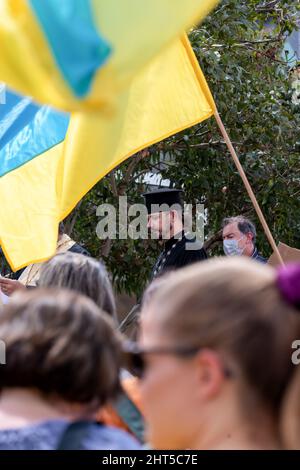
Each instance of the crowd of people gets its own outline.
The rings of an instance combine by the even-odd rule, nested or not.
[[[66,238],[65,249],[34,269],[34,280],[27,284],[20,279],[1,278],[0,287],[10,298],[0,313],[0,338],[6,346],[6,363],[0,366],[0,449],[140,449],[145,446],[155,449],[292,449],[300,447],[298,427],[300,422],[298,399],[300,391],[300,369],[292,358],[294,341],[300,338],[300,265],[290,265],[278,269],[268,266],[256,247],[256,229],[250,221],[241,216],[225,219],[222,226],[224,256],[208,259],[202,251],[182,264],[184,255],[180,246],[180,266],[171,265],[168,250],[159,258],[134,317],[135,327],[134,342],[120,325],[110,277],[102,261],[93,259],[87,252],[72,248],[76,245]],[[150,212],[148,225],[163,231],[163,220],[172,227],[172,219],[177,224],[167,241],[168,246],[179,228],[176,214],[161,215],[154,221]]]

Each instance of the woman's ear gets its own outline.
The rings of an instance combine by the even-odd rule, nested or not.
[[[197,374],[197,388],[198,394],[200,394],[202,399],[208,399],[212,398],[217,395],[220,391],[225,380],[224,372],[224,368],[219,354],[215,352],[208,349],[202,349],[197,355],[195,359],[196,360]]]

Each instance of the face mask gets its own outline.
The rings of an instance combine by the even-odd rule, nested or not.
[[[242,237],[238,240],[233,239],[225,240],[223,242],[223,249],[226,256],[239,256],[243,254],[245,248],[240,248],[238,245],[239,241],[245,237]]]

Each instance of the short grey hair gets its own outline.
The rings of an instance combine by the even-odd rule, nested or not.
[[[79,292],[93,300],[101,310],[103,310],[117,321],[116,306],[112,286],[106,268],[102,262],[93,258],[76,253],[67,252],[62,254],[58,254],[42,265],[40,277],[38,283],[38,287],[50,288],[64,288]]]
[[[222,229],[223,229],[228,225],[233,223],[237,223],[238,228],[240,232],[246,235],[246,234],[251,233],[253,236],[253,244],[257,243],[256,242],[256,228],[254,224],[250,220],[243,216],[237,216],[233,217],[228,217],[223,219],[222,224]]]

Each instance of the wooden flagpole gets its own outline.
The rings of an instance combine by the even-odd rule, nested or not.
[[[224,139],[230,153],[232,157],[244,184],[248,194],[252,202],[265,233],[267,238],[269,242],[281,265],[284,265],[284,262],[280,253],[270,230],[262,212],[249,182],[242,166],[236,153],[229,136],[225,128],[217,109],[215,108],[214,114],[221,133]]]

